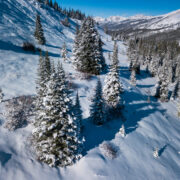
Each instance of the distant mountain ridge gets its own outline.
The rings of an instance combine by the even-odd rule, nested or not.
[[[116,16],[112,16],[108,18],[94,17],[95,21],[99,23],[101,27],[106,27],[111,30],[124,30],[132,28],[135,29],[143,29],[156,30],[160,31],[176,29],[179,27],[180,27],[180,9],[175,11],[174,11],[164,15],[156,16],[151,16],[137,15],[128,17]]]

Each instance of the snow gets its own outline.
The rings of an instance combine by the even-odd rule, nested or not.
[[[114,22],[119,23],[119,22],[131,19],[133,20],[144,19],[150,19],[154,16],[146,16],[142,14],[138,14],[136,15],[127,17],[119,16],[111,16],[107,18],[98,17],[94,17],[94,20],[101,23],[108,22]]]
[[[128,17],[118,16],[111,16],[107,18],[95,17],[94,16],[95,21],[99,22],[102,26],[103,25],[109,24],[113,26],[117,24],[118,25],[128,22],[132,25],[135,25],[134,28],[139,29],[150,29],[162,31],[172,29],[177,29],[180,25],[180,9],[175,11],[174,11],[167,14],[156,16],[146,16],[142,14],[132,16]]]
[[[123,110],[123,115],[125,122],[118,119],[108,121],[104,126],[96,127],[89,120],[89,106],[90,106],[97,80],[95,76],[90,80],[82,80],[78,78],[79,73],[75,71],[71,63],[63,62],[60,56],[60,50],[65,40],[69,53],[71,54],[75,29],[74,22],[71,21],[72,28],[63,27],[59,22],[63,17],[50,9],[47,11],[41,8],[32,0],[28,1],[24,0],[7,0],[0,3],[0,11],[3,15],[0,21],[0,85],[5,95],[5,99],[21,95],[35,94],[35,85],[38,54],[33,54],[22,51],[20,47],[23,41],[27,39],[33,41],[36,46],[38,46],[33,37],[35,14],[36,11],[40,12],[42,23],[47,41],[47,45],[42,46],[43,51],[48,50],[51,59],[55,61],[61,60],[66,73],[71,73],[72,80],[77,86],[81,105],[83,112],[83,119],[85,142],[85,150],[82,158],[75,165],[65,168],[52,168],[37,161],[29,140],[33,128],[32,124],[10,133],[3,125],[7,120],[4,116],[5,110],[4,103],[0,103],[0,118],[1,122],[0,129],[0,180],[47,180],[51,179],[56,180],[70,180],[68,179],[79,180],[83,179],[90,180],[111,180],[152,179],[167,179],[180,180],[180,121],[177,115],[177,102],[173,101],[166,103],[161,103],[151,96],[151,101],[147,102],[148,96],[156,82],[156,79],[149,77],[143,70],[141,75],[137,75],[137,85],[135,87],[130,84],[130,73],[128,69],[129,62],[127,60],[126,51],[126,47],[122,42],[118,42],[119,49],[120,71],[120,76],[124,89],[123,99],[125,100],[125,106]],[[118,154],[116,158],[111,159],[104,155],[100,148],[104,141],[111,143],[118,149]],[[113,48],[113,42],[105,40],[112,39],[99,29],[103,42],[105,42],[105,46],[103,46],[106,61],[109,65],[108,52],[112,52]],[[118,133],[123,123],[126,130],[126,135],[124,138]],[[153,156],[153,152],[156,147],[159,151],[159,156],[157,160]],[[104,84],[105,75],[101,75],[101,82]],[[76,90],[71,97],[75,99]],[[13,7],[14,11],[10,11]]]

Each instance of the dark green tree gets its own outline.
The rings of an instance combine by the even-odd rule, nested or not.
[[[102,42],[98,33],[94,25],[94,22],[92,18],[88,17],[83,22],[79,32],[76,36],[74,45],[73,56],[73,62],[77,70],[86,73],[98,75],[104,70],[105,66],[105,61],[102,52]]]
[[[104,102],[102,94],[102,87],[101,82],[98,78],[98,80],[95,91],[94,98],[92,100],[91,110],[90,113],[90,117],[92,121],[95,125],[100,125],[104,124],[106,120],[105,115]]]
[[[43,29],[41,23],[40,16],[38,13],[36,16],[36,28],[34,34],[35,38],[37,39],[39,44],[44,45],[46,42],[44,35]]]

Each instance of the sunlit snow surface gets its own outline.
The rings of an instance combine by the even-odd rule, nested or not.
[[[78,73],[74,69],[71,63],[63,63],[66,73],[72,75],[72,81],[77,85],[83,112],[84,118],[83,122],[84,126],[84,135],[86,139],[84,155],[82,159],[73,166],[66,168],[52,168],[36,161],[34,153],[30,151],[30,147],[28,139],[33,127],[31,124],[24,128],[19,129],[14,132],[10,132],[3,127],[5,120],[3,113],[5,113],[4,104],[0,104],[0,117],[1,121],[0,132],[0,180],[60,180],[58,179],[67,180],[102,180],[165,180],[180,180],[180,121],[177,117],[176,101],[162,104],[152,97],[150,103],[147,102],[149,92],[155,83],[155,79],[149,77],[143,70],[141,75],[137,77],[137,87],[131,87],[129,80],[130,75],[126,53],[126,47],[122,42],[118,42],[119,47],[120,75],[124,88],[125,92],[123,96],[125,103],[123,114],[126,121],[124,124],[127,136],[123,137],[118,133],[123,123],[121,119],[111,120],[103,126],[99,127],[95,127],[88,119],[89,115],[89,108],[97,79],[95,76],[91,81],[84,80],[80,80]],[[47,45],[41,48],[49,51],[50,58],[56,62],[60,59],[60,49],[65,41],[67,44],[70,56],[71,54],[75,29],[75,25],[72,20],[70,29],[61,25],[60,20],[64,17],[50,9],[47,11],[39,7],[35,1],[27,0],[8,0],[6,1],[0,1],[0,15],[2,15],[0,19],[0,84],[5,94],[6,99],[16,96],[23,95],[35,94],[35,88],[36,72],[38,61],[38,54],[25,53],[20,47],[25,40],[35,42],[33,35],[35,21],[34,21],[37,10],[40,13],[47,41]],[[118,156],[114,159],[110,159],[103,154],[99,147],[104,141],[109,141],[118,149]],[[105,44],[103,48],[107,64],[110,64],[108,57],[108,52],[112,52],[113,44],[110,37],[106,35],[99,29],[102,39]],[[156,147],[159,149],[159,158],[154,158],[153,153]],[[101,80],[103,83],[105,75],[100,75]],[[72,97],[77,93],[75,91]]]

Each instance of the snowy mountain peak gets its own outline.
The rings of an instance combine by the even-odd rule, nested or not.
[[[99,22],[102,27],[107,26],[109,26],[109,29],[118,31],[116,30],[120,29],[123,30],[131,28],[134,29],[149,29],[153,30],[160,31],[160,32],[172,29],[177,29],[179,26],[180,28],[180,9],[163,15],[155,16],[146,16],[142,14],[140,14],[128,17],[116,16],[112,16],[108,18],[103,18],[97,17],[93,18],[98,22]]]
[[[95,21],[98,22],[117,22],[117,23],[125,20],[134,19],[138,20],[139,19],[149,19],[153,17],[154,16],[146,16],[142,14],[138,14],[136,15],[127,17],[123,16],[111,16],[107,18],[98,17],[94,17]]]

